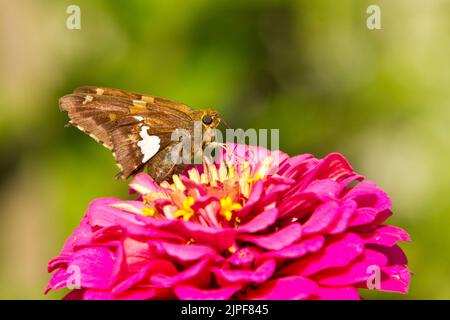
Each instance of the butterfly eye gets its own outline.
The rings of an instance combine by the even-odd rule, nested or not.
[[[204,117],[203,115],[202,121],[205,125],[209,125],[213,122],[213,118],[209,115],[205,115]]]

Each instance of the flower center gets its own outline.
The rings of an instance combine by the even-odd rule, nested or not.
[[[226,225],[235,226],[241,222],[235,213],[243,207],[248,199],[253,186],[258,181],[265,178],[268,174],[273,159],[269,158],[264,161],[257,167],[252,165],[247,160],[236,164],[229,162],[222,162],[218,165],[205,161],[202,167],[193,167],[189,169],[183,175],[173,175],[171,184],[167,181],[160,183],[161,191],[153,192],[144,195],[142,212],[142,216],[159,217],[170,219],[179,219],[196,222],[210,226],[221,226]],[[202,202],[196,204],[200,198]]]

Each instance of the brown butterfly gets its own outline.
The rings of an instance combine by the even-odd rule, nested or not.
[[[107,148],[111,150],[121,171],[116,177],[125,179],[140,171],[146,166],[149,174],[158,182],[171,179],[172,175],[181,172],[184,166],[173,161],[170,156],[173,149],[180,142],[172,140],[172,133],[179,128],[193,132],[193,123],[201,120],[202,130],[213,129],[219,126],[222,120],[218,113],[210,109],[200,110],[194,110],[184,104],[154,96],[140,94],[116,89],[85,86],[76,89],[73,93],[62,97],[59,102],[61,110],[66,111],[70,119],[69,124],[75,126],[89,135]],[[204,141],[205,145],[215,138],[211,137],[210,141]]]

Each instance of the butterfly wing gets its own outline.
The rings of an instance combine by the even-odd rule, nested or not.
[[[127,178],[141,169],[144,165],[170,145],[174,146],[171,136],[172,132],[179,128],[190,129],[192,121],[191,115],[193,111],[188,106],[162,98],[150,96],[114,89],[90,87],[82,87],[75,90],[73,94],[66,95],[60,99],[60,108],[68,113],[70,119],[69,124],[74,125],[108,148],[112,150],[118,165],[121,169],[118,177]],[[165,156],[156,157],[165,159],[169,151],[164,151]]]

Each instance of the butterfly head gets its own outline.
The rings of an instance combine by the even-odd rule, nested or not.
[[[203,110],[197,110],[196,113],[196,120],[201,121],[205,129],[212,128],[212,129],[218,127],[222,120],[222,119],[218,112],[215,111],[210,109],[207,109]]]

